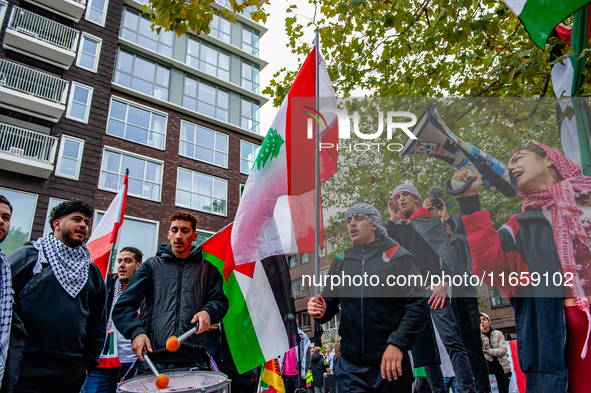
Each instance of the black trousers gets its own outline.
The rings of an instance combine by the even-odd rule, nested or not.
[[[62,369],[38,367],[26,364],[22,364],[18,381],[15,388],[15,393],[44,393],[49,392],[72,393],[79,393],[86,377],[86,371],[84,367],[72,369]]]
[[[380,366],[361,366],[350,362],[341,354],[337,363],[335,372],[336,376],[336,392],[359,393],[371,392],[376,393],[412,393],[413,379],[413,374],[408,353],[405,352],[402,364],[402,375],[396,380],[389,381],[382,378],[381,373]]]

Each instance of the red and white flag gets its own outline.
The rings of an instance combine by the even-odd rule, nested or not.
[[[124,178],[123,185],[115,197],[99,223],[94,230],[87,245],[91,253],[91,259],[100,269],[105,278],[111,254],[111,245],[115,242],[115,250],[119,237],[119,229],[123,221],[125,210],[127,196],[128,182],[128,175],[126,174]]]

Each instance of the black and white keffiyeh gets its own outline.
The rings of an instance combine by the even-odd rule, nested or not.
[[[90,264],[92,263],[90,258],[91,254],[86,245],[82,245],[74,249],[55,238],[52,233],[40,238],[32,244],[38,251],[38,260],[33,270],[33,274],[37,274],[41,272],[43,263],[50,265],[58,281],[64,290],[74,299],[85,285],[88,279],[88,275]]]
[[[4,253],[0,249],[0,334],[0,385],[3,376],[6,362],[9,343],[11,322],[12,318],[13,294],[11,275],[11,269]]]
[[[114,302],[121,296],[122,292],[122,284],[119,278],[116,279],[114,286]]]
[[[347,221],[350,217],[354,216],[358,216],[363,217],[369,220],[373,224],[377,226],[377,229],[383,236],[388,237],[386,228],[382,226],[382,217],[379,211],[373,206],[367,203],[359,203],[352,206],[347,212],[345,216],[345,221]]]

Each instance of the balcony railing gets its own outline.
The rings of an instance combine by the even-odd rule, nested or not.
[[[0,62],[0,86],[6,87],[17,90],[30,95],[48,100],[64,105],[66,104],[69,82],[59,78],[7,60],[3,58]]]
[[[58,138],[44,134],[12,126],[4,123],[0,123],[0,151],[14,155],[41,161],[47,164],[54,164],[56,150]]]
[[[35,38],[42,41],[70,51],[76,52],[80,32],[67,26],[13,5],[8,25],[8,29],[12,29]]]

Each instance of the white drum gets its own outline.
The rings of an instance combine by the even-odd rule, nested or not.
[[[139,376],[119,384],[117,390],[118,393],[150,393],[173,392],[223,393],[231,393],[230,384],[231,382],[225,374],[205,371],[170,371],[168,372],[163,372],[169,379],[169,385],[163,389],[158,389],[155,384],[155,375],[147,375]]]

